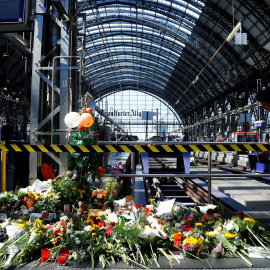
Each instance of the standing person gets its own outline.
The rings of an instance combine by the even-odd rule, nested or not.
[[[120,129],[118,129],[116,135],[116,140],[118,141],[122,141],[123,139]]]
[[[115,131],[113,130],[110,135],[110,140],[112,141],[116,141],[116,138]]]
[[[19,130],[18,131],[18,126],[15,126],[15,129],[13,133],[12,134],[12,138],[11,136],[12,140],[21,140],[21,134]]]
[[[11,121],[7,120],[7,124],[3,125],[2,128],[1,132],[2,136],[2,141],[5,141],[5,145],[10,145],[11,137],[12,137],[13,129]],[[7,171],[11,170],[13,167],[9,164],[11,156],[10,155],[10,151],[8,151],[7,160]]]
[[[269,143],[270,141],[270,137],[268,132],[265,137],[265,138],[264,142]]]
[[[217,142],[223,142],[222,136],[221,134],[217,140]]]

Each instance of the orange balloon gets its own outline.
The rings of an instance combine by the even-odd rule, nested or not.
[[[78,128],[81,132],[82,131],[86,128],[80,124],[79,124]]]
[[[92,115],[88,113],[85,113],[81,115],[81,119],[80,124],[85,127],[89,127],[94,123],[94,119]]]
[[[86,112],[88,113],[92,113],[92,109],[90,108],[86,108]]]

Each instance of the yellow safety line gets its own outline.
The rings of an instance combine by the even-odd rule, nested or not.
[[[18,152],[22,152],[22,150],[16,145],[10,145],[14,150],[14,151]]]
[[[79,148],[84,152],[91,152],[83,145],[78,145]]]
[[[214,152],[215,150],[209,145],[203,145],[205,149],[209,152]]]
[[[162,145],[162,146],[166,152],[175,152],[167,145]]]
[[[105,145],[110,152],[119,152],[111,145]]]
[[[217,145],[218,148],[222,151],[228,151],[224,145]]]
[[[118,145],[124,150],[122,151],[128,152],[132,152],[131,149],[130,149],[125,145]]]
[[[9,150],[2,144],[0,144],[0,147],[1,151],[8,152]]]
[[[181,145],[175,145],[179,150],[181,152],[189,152]]]
[[[56,152],[62,152],[62,150],[56,145],[51,145],[51,146],[54,150]]]
[[[95,151],[98,152],[105,152],[97,145],[91,145],[92,147],[92,149],[93,147]]]
[[[37,145],[38,148],[43,152],[49,152],[47,148],[42,145]]]
[[[148,146],[152,152],[161,152],[153,145],[148,145]]]
[[[249,151],[256,151],[248,144],[244,144],[244,147]]]
[[[263,145],[261,144],[256,145],[263,151],[268,151],[268,149]]]
[[[197,146],[193,145],[189,145],[192,149],[193,151],[197,152],[201,152],[201,151]]]
[[[236,145],[231,144],[230,146],[236,151],[238,151],[236,152],[243,151]]]
[[[25,148],[30,152],[37,152],[29,145],[24,145]]]
[[[134,145],[134,148],[139,152],[147,152],[139,145]]]
[[[68,145],[64,145],[65,148],[70,152],[76,152],[72,146]]]

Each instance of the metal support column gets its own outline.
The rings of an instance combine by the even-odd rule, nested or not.
[[[136,163],[135,156],[135,152],[132,152],[131,155],[131,164],[132,174],[134,175],[136,172]],[[135,176],[131,176],[133,177],[130,179],[132,179],[131,184],[132,182],[132,195],[134,199],[135,180]]]
[[[41,64],[41,56],[43,37],[43,26],[44,16],[46,13],[46,9],[44,4],[44,0],[36,0],[35,15],[34,32],[33,41],[33,54],[32,73],[31,90],[30,125],[30,144],[36,144],[36,138],[34,132],[38,129],[39,117],[40,95],[40,84],[41,78],[39,74],[40,73],[39,69]],[[29,162],[29,180],[33,180],[37,178],[37,153],[30,153]]]
[[[211,204],[211,192],[212,184],[211,182],[212,178],[210,175],[208,178],[208,203]],[[211,152],[208,152],[208,174],[212,175],[211,174]]]

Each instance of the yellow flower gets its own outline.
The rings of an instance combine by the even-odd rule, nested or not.
[[[191,236],[187,238],[185,238],[184,242],[190,244],[196,245],[198,241],[197,239]]]
[[[41,229],[40,231],[43,237],[45,236],[45,234]]]
[[[42,221],[39,219],[34,220],[39,223],[40,226],[42,226]]]
[[[220,222],[218,220],[217,222],[216,220],[215,225],[218,226]]]
[[[224,237],[233,239],[235,236],[235,235],[230,233],[226,233],[222,235]]]
[[[246,217],[242,220],[246,221],[255,222],[255,220],[247,217]]]
[[[210,236],[211,237],[215,236],[211,233],[207,232],[206,231],[206,235]]]
[[[199,245],[201,246],[203,243],[204,242],[202,237],[199,237],[198,242]]]
[[[202,226],[202,223],[197,223],[194,225],[198,226]]]

